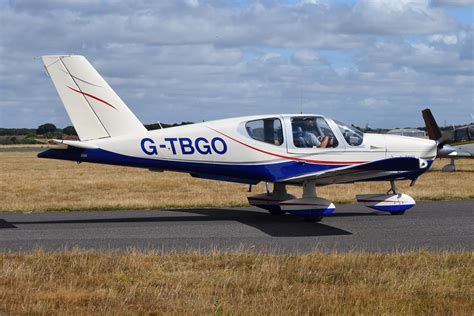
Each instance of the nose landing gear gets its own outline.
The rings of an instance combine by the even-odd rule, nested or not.
[[[391,188],[384,194],[375,194],[355,195],[358,202],[363,204],[368,207],[379,211],[388,212],[392,215],[403,215],[405,211],[413,207],[416,203],[414,199],[410,196],[406,194],[401,193],[397,193],[397,190],[395,180],[390,180]]]

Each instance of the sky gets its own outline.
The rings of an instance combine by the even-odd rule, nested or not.
[[[34,127],[47,122],[63,128],[71,123],[54,87],[36,56],[55,54],[77,54],[85,56],[143,123],[193,121],[197,122],[243,115],[286,113],[303,113],[322,114],[355,125],[386,128],[424,126],[420,110],[430,107],[441,125],[470,123],[474,110],[474,0],[335,0],[268,1],[224,0],[137,0],[129,1],[107,0],[0,0],[0,127]]]

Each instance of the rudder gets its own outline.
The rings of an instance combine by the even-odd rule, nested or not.
[[[69,55],[65,56],[42,56],[42,60],[46,70],[51,78],[81,141],[84,141],[108,137],[114,137],[127,135],[140,134],[146,132],[146,128],[143,125],[114,91],[87,60],[85,57],[76,55]]]

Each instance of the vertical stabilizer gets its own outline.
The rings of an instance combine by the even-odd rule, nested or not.
[[[81,141],[91,140],[101,138],[138,134],[146,132],[146,128],[143,125],[88,61],[84,56],[70,55],[68,56],[42,56],[42,60],[47,72],[51,78]]]

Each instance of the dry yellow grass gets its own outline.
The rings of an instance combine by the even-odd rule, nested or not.
[[[63,253],[36,252],[29,254],[0,254],[0,314],[141,314],[145,313],[166,314],[225,314],[250,315],[261,314],[274,315],[321,314],[417,315],[421,314],[460,315],[472,315],[474,311],[474,256],[472,252],[431,253],[421,252],[398,254],[366,254],[362,253],[330,254],[313,253],[299,256],[243,253],[202,253],[166,254],[130,252],[126,253],[101,253],[75,250]]]
[[[0,156],[0,211],[35,211],[58,210],[99,209],[124,209],[202,207],[247,206],[246,196],[265,191],[263,184],[253,188],[254,192],[248,194],[246,185],[196,179],[186,174],[168,172],[157,173],[142,169],[82,163],[78,165],[73,162],[36,158],[36,153],[2,152]],[[408,182],[398,184],[400,191],[412,195],[416,200],[437,199],[474,199],[474,160],[457,160],[458,172],[450,174],[442,173],[440,169],[448,160],[436,161],[433,170],[420,178],[414,188],[408,187]],[[355,194],[385,192],[388,188],[388,182],[374,182],[345,185],[335,185],[318,188],[318,195],[332,200],[336,203],[353,203]],[[289,192],[299,196],[301,192],[300,188],[292,187]]]
[[[14,149],[33,148],[37,148],[41,149],[41,148],[45,149],[52,148],[66,148],[66,146],[64,145],[54,144],[50,144],[45,141],[45,143],[37,144],[14,144],[4,145],[0,145],[0,148],[5,149]]]

